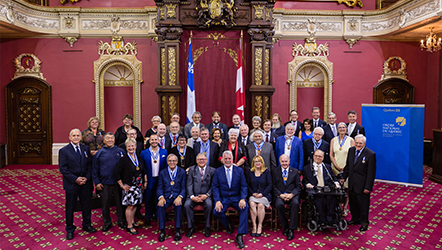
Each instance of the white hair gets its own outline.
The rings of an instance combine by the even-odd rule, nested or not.
[[[81,135],[81,133],[80,129],[76,128],[72,129],[69,133],[69,136],[71,136],[71,135],[74,131],[78,131]]]
[[[365,144],[366,142],[366,138],[363,134],[359,134],[355,136],[355,142],[357,138],[358,139],[361,138]]]
[[[234,135],[239,136],[239,129],[233,128],[229,130],[228,133],[229,137],[231,134],[236,134]]]
[[[313,131],[314,134],[316,131],[320,131],[322,135],[324,135],[324,131],[323,128],[319,127],[316,127]]]
[[[153,116],[151,120],[153,123],[154,119],[159,119],[160,124],[162,121],[161,117],[159,116]]]
[[[225,155],[230,155],[233,159],[233,155],[231,151],[229,150],[227,150],[223,152],[222,156],[224,159]]]

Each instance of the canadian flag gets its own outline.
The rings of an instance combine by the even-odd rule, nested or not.
[[[236,99],[235,106],[236,108],[235,113],[239,115],[241,119],[241,124],[244,124],[244,120],[245,100],[244,88],[243,77],[243,67],[242,62],[241,45],[242,39],[240,39],[240,44],[238,56],[238,65],[237,69],[236,86]]]

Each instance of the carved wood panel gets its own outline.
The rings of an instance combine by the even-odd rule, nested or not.
[[[389,78],[379,82],[373,89],[373,104],[414,104],[414,87],[407,81],[403,79],[397,78]]]

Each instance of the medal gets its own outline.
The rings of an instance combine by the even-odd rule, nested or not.
[[[338,141],[340,146],[339,150],[342,150],[342,146],[343,146],[347,138],[347,135],[345,135],[341,143],[340,138],[341,137],[338,137]]]
[[[183,151],[183,152],[182,154],[179,148],[177,149],[179,150],[177,150],[180,156],[182,163],[184,161],[186,153],[187,148],[186,145]]]
[[[339,149],[341,152],[342,148],[342,147],[340,147]]]
[[[261,154],[261,150],[264,144],[264,142],[263,142],[258,146],[254,141],[254,146],[256,150],[258,156],[259,155]]]
[[[261,150],[257,150],[257,155],[260,155],[261,154]]]
[[[180,160],[184,160],[184,156],[179,157],[182,159]]]
[[[287,177],[283,177],[283,180],[286,181],[287,181]]]
[[[157,163],[157,160],[154,160],[154,163]]]
[[[157,150],[157,153],[153,153],[153,152],[150,146],[149,150],[151,154],[151,158],[152,158],[154,163],[156,164],[158,161],[157,159],[159,158],[159,150]]]
[[[287,136],[285,136],[286,142],[285,140],[285,144],[287,148],[287,150],[290,150],[291,148],[291,144],[292,138]]]
[[[171,181],[170,184],[171,185],[173,186],[175,183],[174,181]]]
[[[137,166],[136,169],[138,171],[141,169]]]
[[[288,149],[289,151],[291,147],[290,146],[286,148]]]
[[[176,177],[177,171],[178,171],[175,167],[174,172],[171,172],[170,168],[168,168],[169,175],[171,180],[170,185],[174,186],[173,185],[175,184],[174,180]]]
[[[133,164],[136,168],[137,172],[139,169],[138,164],[139,166],[139,164],[136,154],[134,154],[134,159],[131,157],[129,153],[127,153],[128,156]]]

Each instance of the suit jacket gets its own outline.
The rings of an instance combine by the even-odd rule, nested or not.
[[[271,193],[273,185],[272,184],[272,177],[269,169],[266,169],[261,175],[259,179],[255,178],[255,173],[251,171],[246,171],[246,179],[248,186],[248,192],[249,196],[253,195],[253,193],[260,193],[267,198],[270,203],[271,199]]]
[[[303,170],[304,161],[303,144],[301,139],[295,136],[293,136],[290,152],[290,167],[292,167],[301,171]],[[275,148],[276,158],[278,162],[278,166],[280,166],[279,158],[285,151],[285,136],[281,136],[277,138]]]
[[[210,140],[209,139],[210,145],[209,161],[207,164],[210,166],[216,167],[219,166],[218,161],[218,153],[219,145],[216,143]],[[197,142],[195,142],[193,149],[196,157],[201,151],[201,143]]]
[[[323,120],[319,118],[318,121],[318,127],[324,127],[327,123]],[[313,126],[314,129],[315,127],[314,126],[314,122],[313,118],[311,118]]]
[[[146,174],[145,169],[145,164],[144,162],[139,155],[136,155],[139,163],[138,167],[139,167],[138,171],[130,158],[129,158],[128,154],[123,154],[123,157],[120,158],[115,168],[113,173],[114,177],[117,181],[120,180],[125,184],[132,186],[136,185],[135,179],[133,177],[137,176],[142,175],[142,182],[143,184],[145,180],[144,175]]]
[[[331,128],[330,124],[328,124],[323,127],[324,131],[324,135],[323,135],[322,139],[328,142],[329,144],[331,140],[332,139],[336,136],[333,133],[332,129]],[[338,135],[338,131],[337,126],[339,125],[335,123],[336,133],[336,135]]]
[[[201,194],[205,194],[209,197],[213,196],[212,195],[212,185],[213,177],[215,170],[215,169],[209,166],[207,166],[206,165],[204,173],[203,180],[201,183],[201,179],[200,168],[198,165],[195,165],[190,167],[187,175],[187,185],[186,183],[187,197],[190,198],[193,194],[193,196],[197,196]]]
[[[293,168],[287,168],[288,172],[287,180],[285,185],[282,175],[282,167],[277,167],[272,170],[272,174],[273,178],[272,180],[273,184],[273,194],[277,197],[278,197],[282,194],[287,193],[291,193],[295,195],[295,196],[300,194],[301,188],[301,183],[299,175],[297,170]]]
[[[225,167],[223,166],[215,170],[212,185],[213,199],[215,203],[219,201],[223,203],[227,202],[229,200],[234,202],[238,202],[242,199],[246,200],[247,198],[248,188],[243,169],[232,165],[231,167],[232,173],[231,188],[229,188],[225,171]]]
[[[223,134],[221,138],[225,140],[228,140],[228,129],[227,125],[220,122],[218,125],[220,129],[221,129]],[[212,123],[208,124],[205,126],[208,128],[209,132],[210,133],[211,133],[213,128],[214,128],[214,124]],[[210,139],[213,139],[211,136]]]
[[[245,148],[246,146],[252,143],[252,141],[250,141],[250,136],[247,136],[246,143],[247,144],[242,143],[242,137],[243,136],[239,135],[237,140],[243,145],[244,145]]]
[[[313,155],[315,150],[313,142],[314,138],[310,138],[312,139],[305,140],[303,145],[304,151],[304,166],[309,164],[313,162]],[[322,145],[318,148],[324,152],[324,157],[323,162],[327,164],[331,164],[330,158],[329,156],[330,144],[324,140],[322,140]]]
[[[157,198],[162,196],[166,199],[170,198],[174,199],[180,196],[185,200],[186,194],[186,171],[181,168],[177,166],[176,169],[176,176],[174,180],[174,185],[170,184],[172,180],[169,175],[168,166],[160,172],[158,181],[157,192]]]
[[[233,128],[235,128],[239,130],[240,128],[240,126],[236,127],[233,125],[228,127],[228,131]]]
[[[338,182],[337,178],[333,172],[330,165],[328,164],[322,164],[322,169],[324,184],[326,186],[335,186],[334,182]],[[313,164],[308,164],[310,165],[305,166],[303,173],[303,178],[306,178],[305,183],[307,184],[309,183],[316,187],[318,184],[318,180],[316,176],[314,176],[315,173]],[[328,172],[330,174],[327,174],[327,170]],[[331,176],[332,178],[329,177]]]
[[[295,135],[298,135],[299,133],[299,131],[301,131],[303,126],[302,122],[298,121],[296,121],[295,130]],[[285,126],[290,123],[292,122],[290,121],[286,121],[288,122],[284,123],[284,127]]]
[[[363,134],[365,137],[365,131],[364,127],[360,125],[357,122],[355,126],[355,127],[352,132],[350,136],[351,137],[354,139],[356,135],[361,134]],[[347,127],[349,126],[349,123],[346,123]]]
[[[81,155],[80,159],[71,143],[70,143],[59,150],[59,169],[63,177],[63,186],[64,190],[72,192],[78,190],[81,186],[75,183],[78,177],[87,177],[87,183],[84,185],[92,185],[92,177],[91,173],[92,169],[92,157],[89,150],[89,147],[80,143],[78,144],[80,147]]]
[[[196,157],[193,148],[189,147],[186,144],[186,152],[184,162],[185,169],[186,169],[196,164],[195,159],[196,161]],[[169,153],[177,156],[178,160],[177,166],[180,167],[182,166],[181,158],[177,147],[173,147],[170,151]]]
[[[269,169],[273,169],[276,165],[276,160],[272,144],[264,142],[264,145],[262,146],[261,153],[260,155],[264,158],[265,167]],[[247,162],[246,169],[249,170],[251,169],[253,159],[256,155],[256,150],[254,144],[255,143],[251,143],[246,146],[247,156]]]
[[[153,187],[152,165],[151,154],[151,153],[148,147],[147,149],[143,150],[140,156],[143,160],[145,164],[147,179],[148,180],[147,189],[152,189]],[[160,174],[162,170],[166,168],[166,159],[168,154],[166,150],[164,149],[159,148],[159,174]]]
[[[277,134],[271,130],[270,133],[269,139],[269,143],[271,143],[274,148],[276,141],[277,137],[281,136],[278,134]],[[263,140],[264,141],[266,141],[266,132],[262,132],[264,133]]]
[[[343,177],[345,180],[348,176],[348,184],[349,190],[354,192],[358,194],[362,194],[365,189],[372,191],[376,173],[376,154],[371,150],[365,147],[360,154],[355,164],[354,161],[355,157],[356,149],[355,147],[351,147],[348,153],[346,165],[344,169],[344,173]]]
[[[191,128],[195,125],[193,121],[189,123],[184,126],[184,134],[186,137],[187,138],[191,138]],[[199,128],[201,129],[204,125],[205,124],[200,123]],[[211,132],[210,130],[209,133]]]
[[[280,136],[285,135],[285,126],[281,125],[279,128],[275,129],[272,128],[271,131],[275,134],[275,138],[276,138]]]

